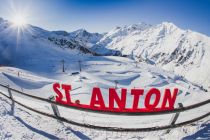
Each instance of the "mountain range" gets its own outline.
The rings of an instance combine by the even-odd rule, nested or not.
[[[49,59],[53,57],[63,56],[66,59],[70,59],[69,56],[77,56],[75,59],[86,56],[111,56],[128,57],[135,60],[138,63],[145,63],[159,67],[168,71],[171,71],[186,78],[191,81],[201,85],[205,87],[209,87],[210,79],[209,65],[210,57],[210,37],[190,30],[185,30],[181,29],[172,23],[166,22],[156,25],[152,25],[144,23],[133,24],[122,27],[117,27],[106,33],[91,33],[82,28],[74,32],[58,31],[48,31],[41,28],[30,25],[27,25],[23,27],[15,27],[12,22],[0,18],[0,64],[3,65],[19,66],[28,64],[27,60],[35,61],[38,59],[43,60],[43,65],[45,59]]]

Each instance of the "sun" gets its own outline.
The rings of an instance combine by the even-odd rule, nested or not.
[[[22,15],[15,15],[13,19],[14,26],[15,25],[19,27],[24,27],[25,26],[27,22],[25,17]]]

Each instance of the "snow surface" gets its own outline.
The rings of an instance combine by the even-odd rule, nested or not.
[[[209,79],[208,63],[209,63],[210,44],[209,37],[190,31],[185,31],[180,29],[171,23],[166,22],[156,26],[149,25],[141,23],[123,27],[118,27],[105,34],[89,33],[84,30],[79,30],[72,33],[61,31],[50,32],[37,27],[29,25],[19,33],[17,39],[17,28],[12,26],[10,22],[0,19],[0,65],[0,84],[9,85],[14,88],[32,95],[48,99],[50,96],[55,95],[52,89],[52,84],[55,82],[71,84],[74,90],[71,92],[72,96],[72,101],[80,100],[81,104],[89,104],[91,95],[92,88],[97,86],[100,87],[106,104],[108,103],[108,88],[115,87],[115,81],[118,82],[118,91],[122,88],[144,88],[146,91],[152,87],[159,88],[162,94],[165,88],[179,88],[180,90],[175,105],[181,103],[185,106],[204,101],[210,98],[209,90],[206,92],[202,86],[208,89]],[[208,117],[198,122],[180,128],[172,129],[168,134],[166,131],[126,133],[100,131],[74,126],[48,118],[11,103],[11,101],[0,95],[0,138],[3,139],[194,139],[199,138],[210,139],[210,118]],[[144,116],[129,116],[107,115],[95,113],[90,113],[59,107],[60,114],[64,117],[75,121],[102,126],[122,127],[135,128],[149,127],[161,125],[168,125],[173,114],[166,115]],[[15,99],[27,105],[44,112],[52,113],[51,105],[24,97],[13,91],[13,95]],[[203,115],[209,111],[209,104],[195,109],[181,113],[176,123],[184,121]],[[105,54],[115,55],[119,52],[130,57],[110,56],[96,56],[95,49]],[[128,98],[127,107],[131,107],[132,100],[132,96],[128,94]],[[65,72],[62,72],[62,60],[65,60]],[[7,89],[0,87],[1,92],[8,94]],[[142,108],[143,102],[142,98],[139,105]],[[82,72],[79,72],[79,64],[81,65]],[[78,72],[78,74],[72,74]]]
[[[73,101],[79,99],[81,103],[89,104],[92,87],[97,86],[101,87],[106,104],[108,101],[108,92],[107,88],[116,86],[114,80],[119,80],[118,88],[124,87],[125,88],[140,87],[147,89],[150,87],[158,87],[161,91],[166,87],[178,87],[182,92],[179,93],[176,104],[180,101],[185,106],[200,102],[209,98],[209,93],[204,92],[197,86],[183,78],[155,67],[142,63],[141,63],[136,67],[134,61],[126,58],[112,57],[90,57],[83,61],[82,72],[78,75],[71,75],[71,69],[67,69],[65,73],[60,72],[60,68],[52,74],[47,72],[40,74],[35,72],[31,72],[11,67],[0,67],[0,73],[1,85],[6,83],[15,88],[36,96],[48,98],[55,93],[52,90],[52,82],[57,81],[63,83],[71,84],[75,90],[71,92]],[[44,131],[39,133],[25,125],[24,123],[19,125],[24,125],[23,129],[28,129],[24,135],[24,133],[17,135],[15,131],[5,130],[4,133],[9,132],[11,138],[17,138],[17,139],[26,135],[31,135],[29,137],[34,139],[39,138],[50,138],[47,133],[39,134],[45,132],[49,132],[55,136],[61,138],[73,138],[78,139],[73,132],[79,130],[82,136],[84,135],[92,139],[104,139],[107,137],[112,139],[121,138],[126,133],[112,133],[93,130],[89,130],[65,124],[64,126],[57,122],[29,111],[31,115],[28,119],[23,112],[17,109],[17,114],[21,114],[20,116],[25,118],[21,121],[29,120],[28,126],[29,124],[35,126]],[[173,114],[168,115],[144,116],[126,116],[108,115],[92,113],[88,113],[59,107],[60,114],[64,117],[75,121],[80,122],[103,126],[128,127],[128,128],[149,127],[160,125],[168,125]],[[155,132],[150,133],[150,138],[147,133],[129,133],[124,139],[133,138],[147,138],[151,139],[152,137],[160,139],[176,138],[179,139],[201,131],[201,124],[204,128],[208,127],[208,117],[194,126],[186,126],[181,128],[173,129],[169,134],[165,134],[165,131]],[[52,110],[49,104],[38,102],[29,98],[26,98],[17,94],[13,94],[15,99],[27,105],[48,113],[52,113]],[[200,108],[182,113],[176,123],[188,120],[190,115],[192,118],[197,117],[208,112],[209,105],[207,105]],[[6,117],[14,117],[14,123],[21,122],[16,117],[8,113]],[[132,97],[128,95],[128,102],[127,107],[131,106]],[[34,115],[40,117],[38,120],[38,124],[34,122]],[[1,88],[1,91],[7,94],[7,90]],[[2,124],[8,125],[12,122],[7,122]],[[3,96],[1,100],[6,100]],[[74,130],[72,131],[69,130],[68,127]],[[40,83],[42,87],[38,88]],[[58,129],[62,129],[58,133]],[[22,110],[26,110],[23,107]],[[51,123],[48,125],[48,121]],[[24,83],[22,88],[22,83]],[[45,123],[41,121],[46,121]]]

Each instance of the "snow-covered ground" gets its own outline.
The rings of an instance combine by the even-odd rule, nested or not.
[[[65,123],[61,123],[53,119],[46,117],[40,115],[30,111],[15,104],[14,107],[14,111],[13,108],[12,102],[0,95],[0,135],[1,139],[76,139],[127,139],[135,140],[140,139],[182,139],[180,138],[189,139],[194,139],[198,138],[209,139],[210,135],[209,129],[210,127],[210,118],[206,118],[205,120],[194,123],[194,124],[171,130],[167,135],[165,131],[149,132],[151,133],[145,132],[137,132],[133,133],[121,132],[116,132],[100,131],[88,129],[70,125]]]
[[[74,90],[71,93],[72,101],[80,100],[81,104],[89,104],[92,90],[93,87],[100,87],[106,104],[108,104],[108,88],[116,86],[116,80],[118,91],[122,88],[130,89],[134,88],[144,88],[145,92],[152,87],[158,88],[163,93],[164,88],[178,88],[179,91],[175,106],[180,103],[186,106],[210,99],[209,74],[210,39],[206,36],[189,30],[185,31],[170,23],[165,22],[154,26],[143,23],[122,27],[118,27],[109,32],[104,34],[90,33],[84,30],[80,30],[70,33],[63,31],[47,31],[38,27],[28,25],[19,32],[17,27],[14,27],[11,22],[4,20],[0,17],[0,84],[6,85],[29,94],[47,99],[55,94],[52,87],[53,83],[57,82],[67,84],[71,84]],[[171,130],[168,134],[166,131],[146,132],[110,132],[88,129],[59,122],[55,120],[30,111],[16,104],[15,104],[0,94],[0,139],[107,139],[194,139],[199,138],[210,139],[210,118],[208,117],[195,123]],[[132,128],[140,128],[164,125],[168,125],[171,119],[174,114],[147,116],[129,116],[107,115],[95,113],[90,113],[59,107],[61,116],[77,122],[102,126]],[[16,100],[28,106],[47,113],[53,113],[50,105],[18,94],[13,91],[13,95]],[[209,103],[207,105],[181,113],[177,121],[177,123],[195,118],[209,112]],[[132,96],[128,93],[126,107],[131,107],[132,100]],[[8,95],[8,90],[0,86],[0,92]],[[62,72],[62,60],[64,60],[65,68],[65,72]],[[140,108],[143,104],[144,96],[140,101]],[[71,74],[76,72],[80,72],[77,74]]]
[[[66,70],[63,74],[61,65],[57,65],[52,63],[46,63],[45,67],[50,67],[54,66],[51,72],[45,71],[40,72],[27,66],[28,70],[25,70],[12,67],[0,67],[0,84],[7,84],[14,88],[27,93],[44,98],[48,98],[53,95],[52,84],[56,82],[71,84],[75,90],[71,92],[73,101],[79,99],[81,103],[89,104],[92,88],[96,86],[101,87],[105,101],[108,104],[108,87],[115,87],[115,80],[119,81],[118,88],[125,88],[129,89],[136,87],[148,89],[151,87],[155,87],[162,90],[167,87],[171,88],[176,87],[180,89],[177,99],[175,104],[181,103],[185,106],[200,102],[210,98],[209,93],[201,90],[200,87],[195,84],[190,82],[184,78],[163,70],[160,68],[143,63],[136,63],[132,60],[127,58],[110,56],[111,57],[100,57],[89,56],[85,58],[84,56],[81,64],[82,70],[78,75],[73,75],[70,73],[79,71],[79,65],[77,61],[67,60],[65,67]],[[166,131],[148,132],[128,132],[110,132],[94,130],[70,125],[71,124],[61,123],[53,119],[37,114],[17,105],[13,105],[10,100],[0,95],[1,110],[0,108],[1,138],[20,139],[55,139],[59,138],[68,139],[104,139],[108,138],[113,139],[180,139],[185,138],[192,139],[201,137],[206,139],[210,138],[209,126],[210,118],[208,117],[200,121],[190,125],[179,128],[173,129],[167,134]],[[83,123],[87,123],[101,126],[105,126],[131,128],[139,128],[166,125],[168,125],[173,115],[137,116],[129,116],[107,115],[73,110],[59,107],[60,115],[69,119]],[[52,113],[51,105],[28,98],[22,96],[17,93],[12,93],[15,99],[31,107],[48,113]],[[177,121],[177,123],[191,119],[202,115],[208,112],[209,108],[209,104],[196,109],[181,113]],[[128,102],[127,107],[131,106],[132,97],[128,95]],[[0,88],[0,91],[8,95],[6,88]],[[32,65],[38,65],[39,61],[35,61]],[[49,59],[49,62],[57,62]],[[140,106],[142,105],[143,101],[141,101]]]

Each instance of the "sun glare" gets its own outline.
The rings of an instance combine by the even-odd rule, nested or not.
[[[20,15],[16,15],[13,20],[13,22],[16,26],[21,27],[25,26],[26,22],[26,18],[24,16]]]

